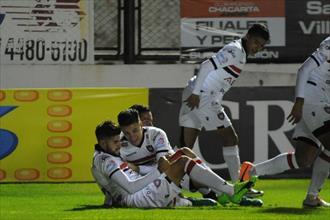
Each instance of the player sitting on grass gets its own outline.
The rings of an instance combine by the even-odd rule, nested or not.
[[[126,163],[120,158],[119,154],[121,145],[120,142],[120,128],[115,125],[110,121],[105,121],[96,127],[95,133],[97,138],[98,143],[95,145],[95,149],[92,166],[92,173],[97,183],[104,194],[108,195],[112,202],[112,206],[147,208],[157,208],[175,206],[175,199],[177,195],[181,190],[181,179],[186,174],[199,184],[212,189],[220,195],[218,199],[222,204],[230,202],[239,203],[242,197],[248,190],[248,188],[255,184],[257,178],[253,177],[249,181],[233,184],[228,183],[210,170],[205,168],[189,157],[181,155],[176,157],[174,162],[170,156],[167,160],[164,156],[158,160],[158,168],[153,170],[145,176],[141,176],[137,173],[128,167]]]
[[[133,109],[127,109],[119,113],[118,118],[118,122],[124,135],[121,140],[122,142],[122,147],[120,151],[120,154],[124,161],[128,162],[131,168],[143,175],[148,173],[157,168],[157,163],[160,157],[173,154],[174,152],[170,144],[166,134],[162,129],[155,127],[147,126],[143,126],[137,111]],[[185,175],[181,184],[184,189],[191,191],[198,191],[208,198],[216,199],[217,197],[216,193],[212,191],[209,188],[201,187],[190,179],[188,175]],[[199,162],[204,168],[211,170],[203,163],[201,161],[193,151],[187,148],[183,148],[182,150],[178,150],[177,154],[181,152],[181,154],[189,157],[194,160]],[[244,196],[240,204],[246,206],[262,206],[263,202],[259,199],[251,199]],[[181,197],[178,201],[180,204]]]

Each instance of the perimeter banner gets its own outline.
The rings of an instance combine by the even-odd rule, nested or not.
[[[90,170],[96,138],[94,133],[96,125],[107,119],[117,122],[117,113],[137,103],[148,105],[148,89],[117,88],[95,88],[73,89],[39,89],[17,90],[0,90],[0,182],[19,182],[30,181],[52,182],[61,181],[69,182],[76,181],[93,181]]]
[[[222,1],[216,0],[181,0],[181,47],[221,47],[245,34],[248,29],[255,23],[263,23],[269,28],[272,39],[269,46],[285,46],[285,0],[270,0],[266,1],[262,0],[242,0],[236,1],[226,0]]]
[[[0,0],[0,62],[3,64],[92,64],[94,61],[94,14],[93,7],[94,1],[85,0]]]
[[[302,63],[319,46],[320,42],[330,35],[330,4],[328,0],[238,0],[181,0],[181,60],[184,62],[200,62],[211,55],[216,52],[226,44],[244,35],[249,28],[255,23],[263,23],[269,27],[271,42],[266,45],[265,49],[254,55],[249,57],[249,61],[292,63]]]

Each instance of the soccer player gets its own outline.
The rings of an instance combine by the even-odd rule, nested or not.
[[[134,105],[130,107],[130,109],[134,109],[138,111],[139,115],[141,121],[143,126],[153,126],[153,115],[150,109],[146,106],[145,106],[138,104],[134,104]]]
[[[231,179],[234,182],[239,179],[240,159],[238,145],[238,138],[230,120],[221,105],[224,94],[229,90],[240,75],[243,67],[246,62],[248,55],[253,55],[262,49],[269,40],[269,31],[264,25],[258,24],[254,24],[243,38],[234,41],[224,46],[221,50],[201,64],[198,75],[191,78],[183,92],[179,119],[179,123],[181,127],[181,146],[192,148],[203,126],[207,131],[212,130],[216,130],[223,142],[223,157],[228,167]],[[252,190],[248,195],[252,197],[261,196],[263,192]]]
[[[302,205],[312,207],[323,206],[330,207],[330,203],[326,202],[319,197],[319,191],[329,175],[330,165],[330,36],[320,43],[320,47],[302,64],[298,71],[296,83],[296,98],[290,114],[287,118],[291,123],[296,124],[293,139],[297,140],[295,152],[281,154],[269,160],[254,165],[247,162],[243,162],[241,170],[241,178],[245,179],[252,175],[268,175],[280,173],[286,170],[308,167],[313,164],[312,177],[310,185],[305,199]]]
[[[234,203],[238,203],[246,192],[248,187],[256,182],[256,178],[252,178],[251,181],[232,185],[228,183],[211,171],[206,169],[191,159],[185,156],[179,155],[173,162],[169,162],[165,157],[160,158],[156,169],[143,177],[129,168],[119,155],[121,145],[120,142],[120,129],[110,121],[105,121],[96,127],[95,133],[97,138],[92,166],[92,173],[98,185],[111,202],[107,204],[114,206],[146,208],[174,206],[177,194],[181,191],[180,182],[185,173],[200,184],[211,188],[220,194],[219,201],[230,201]]]
[[[162,129],[149,126],[143,126],[137,111],[133,109],[128,109],[118,113],[118,122],[124,135],[121,140],[122,142],[122,147],[120,151],[120,154],[124,161],[127,161],[130,167],[143,175],[147,174],[157,167],[157,163],[160,158],[164,156],[166,157],[174,153],[166,134]],[[185,189],[192,191],[198,191],[205,195],[210,195],[206,198],[216,199],[216,194],[208,188],[200,187],[191,180],[186,174],[183,179],[182,186]],[[188,148],[183,148],[177,151],[176,154],[180,153],[191,158],[192,159],[199,162],[204,168],[211,170],[197,157],[195,153]],[[262,206],[263,202],[260,200],[254,200],[243,197],[240,205],[251,206]],[[132,164],[138,167],[132,167]]]

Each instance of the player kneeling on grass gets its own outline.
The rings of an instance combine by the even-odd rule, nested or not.
[[[103,193],[107,195],[111,198],[113,206],[148,208],[160,208],[164,207],[175,206],[175,199],[177,195],[181,191],[180,184],[183,175],[188,174],[192,179],[200,184],[210,188],[219,194],[218,201],[223,204],[228,202],[239,203],[242,197],[248,190],[248,188],[255,184],[256,178],[252,176],[251,180],[233,185],[225,181],[210,170],[205,168],[186,156],[179,156],[175,161],[171,162],[163,156],[158,162],[158,168],[146,175],[142,176],[130,169],[124,161],[119,157],[120,143],[120,129],[110,121],[106,121],[96,127],[95,131],[98,142],[95,146],[95,150],[92,167],[92,173],[97,183],[100,187]]]

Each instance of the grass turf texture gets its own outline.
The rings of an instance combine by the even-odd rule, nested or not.
[[[224,207],[220,206],[207,208],[191,207],[186,207],[171,209],[149,209],[115,208],[106,209],[101,206],[104,198],[95,183],[48,184],[0,184],[0,220],[14,219],[23,220],[46,219],[128,219],[132,220],[139,219],[165,220],[170,219],[184,219],[188,220],[199,219],[210,219],[214,220],[219,219],[265,219],[269,220],[274,219],[306,219],[310,220],[315,219],[330,219],[330,209],[323,208],[311,209],[302,208],[302,203],[310,180],[302,180],[287,179],[283,180],[258,180],[256,188],[264,190],[266,194],[263,196],[264,206],[260,208],[244,207],[235,206],[235,205]],[[330,180],[327,180],[321,195],[325,200],[330,201]],[[185,195],[199,197],[199,194],[185,193]]]

